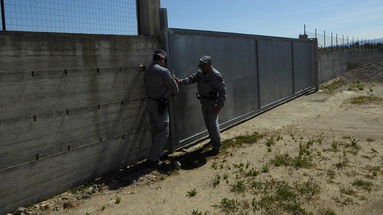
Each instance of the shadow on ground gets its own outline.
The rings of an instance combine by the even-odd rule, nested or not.
[[[170,175],[174,173],[180,169],[186,170],[190,170],[204,166],[207,162],[207,158],[213,156],[210,152],[205,149],[209,146],[205,146],[197,150],[191,152],[187,152],[180,155],[171,157],[167,155],[164,159],[166,164],[158,168],[151,165],[147,162],[143,162],[133,166],[127,168],[112,172],[96,180],[95,183],[100,185],[103,184],[107,185],[110,190],[114,190],[131,185],[139,180],[139,179],[156,171],[161,174]]]

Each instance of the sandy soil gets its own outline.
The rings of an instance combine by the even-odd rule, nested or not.
[[[70,191],[30,207],[27,210],[36,214],[143,214],[147,215],[216,214],[311,214],[328,215],[333,214],[356,215],[383,215],[383,102],[383,85],[381,80],[360,79],[360,74],[370,71],[370,65],[352,72],[322,88],[319,92],[296,99],[224,132],[222,136],[226,144],[244,142],[240,148],[228,148],[226,153],[215,156],[209,156],[199,151],[178,157],[183,166],[180,170],[157,171],[140,166],[114,173],[93,183]],[[265,137],[248,145],[248,139],[239,137],[246,134],[251,137],[258,137],[253,132],[257,132]],[[365,96],[373,99],[352,104],[351,99],[360,96]],[[380,64],[373,68],[383,68]]]

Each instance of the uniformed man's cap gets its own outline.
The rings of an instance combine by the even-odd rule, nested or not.
[[[167,57],[167,53],[163,50],[162,49],[159,49],[155,50],[154,54],[160,55],[164,57],[165,59]]]
[[[205,65],[211,64],[212,62],[212,58],[209,56],[204,56],[200,58],[199,61],[199,65],[198,65],[199,67]]]

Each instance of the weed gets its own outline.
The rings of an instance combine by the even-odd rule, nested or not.
[[[271,146],[275,145],[275,141],[273,136],[269,138],[268,138],[265,144],[266,144],[267,147],[271,147]]]
[[[353,188],[347,188],[343,187],[340,189],[340,193],[352,196],[355,196],[356,194],[355,190],[351,189]]]
[[[322,211],[318,214],[323,215],[337,215],[336,212],[331,209],[327,209]]]
[[[201,211],[197,210],[193,210],[191,214],[192,215],[203,215],[203,213]]]
[[[276,167],[283,166],[289,166],[291,162],[291,159],[288,154],[283,154],[285,155],[276,155],[274,159],[270,161],[272,162],[271,163],[275,165]]]
[[[222,209],[220,210],[227,214],[232,214],[238,211],[239,210],[240,202],[237,200],[234,199],[222,198],[219,205],[215,205],[215,207]]]
[[[121,198],[117,196],[116,195],[115,204],[119,204],[121,202]]]
[[[383,100],[382,98],[370,95],[368,96],[359,96],[351,98],[349,101],[352,104],[362,105],[365,104],[380,104]]]
[[[373,184],[370,182],[359,179],[355,180],[352,184],[354,186],[367,191],[370,192],[372,189]]]
[[[88,212],[86,212],[85,215],[92,215]]]
[[[268,166],[266,165],[264,165],[261,170],[262,173],[268,173],[270,170]]]
[[[214,188],[218,185],[220,184],[220,179],[221,179],[220,175],[217,174],[214,178],[212,184]]]
[[[309,168],[313,166],[314,164],[313,165],[311,157],[303,156],[299,156],[295,157],[292,161],[291,167],[292,166],[296,168]]]
[[[275,192],[276,196],[278,200],[287,201],[293,201],[297,198],[297,194],[293,191],[293,188],[286,183],[280,183]]]
[[[356,91],[358,90],[363,91],[364,89],[364,84],[360,81],[355,81],[355,83],[354,81],[348,89],[350,91]]]
[[[245,176],[252,177],[258,176],[259,175],[259,171],[258,171],[254,168],[251,169],[245,172]]]
[[[236,180],[235,184],[232,185],[231,191],[237,193],[244,193],[246,189],[245,181],[243,180]]]
[[[309,198],[310,198],[315,195],[320,193],[320,186],[311,179],[306,182],[302,184],[297,184],[295,185],[296,189],[299,193],[300,194]]]
[[[368,138],[365,140],[368,142],[374,142],[375,140],[376,139]]]
[[[282,166],[291,166],[297,168],[308,168],[312,166],[313,166],[313,164],[311,160],[311,157],[305,156],[299,156],[292,158],[287,154],[283,154],[285,155],[276,155],[276,157],[270,162],[273,164],[277,167]]]
[[[102,211],[106,209],[106,206],[104,204],[101,208]]]
[[[197,195],[197,191],[196,188],[193,188],[193,189],[187,192],[186,196],[190,198],[196,196]]]
[[[272,148],[268,147],[267,150],[267,152],[272,152]]]

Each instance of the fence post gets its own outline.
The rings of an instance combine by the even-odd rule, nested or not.
[[[333,32],[331,32],[331,47],[333,47]]]
[[[326,48],[326,31],[324,31],[324,48]]]
[[[1,12],[2,16],[1,14],[2,24],[2,31],[6,31],[6,24],[5,15],[4,0],[0,0],[1,10]]]
[[[313,39],[313,56],[312,54],[313,60],[313,64],[312,62],[313,70],[313,79],[314,85],[316,89],[316,91],[318,91],[320,86],[319,68],[318,49],[318,39]]]

